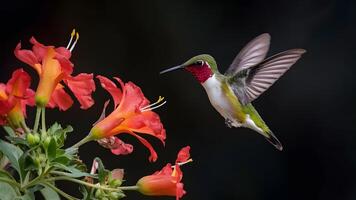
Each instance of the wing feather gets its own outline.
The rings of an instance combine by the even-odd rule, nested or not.
[[[242,73],[247,74],[243,77],[238,73],[231,79],[230,84],[233,88],[238,85],[234,85],[234,82],[244,80],[244,88],[237,93],[235,93],[243,104],[245,105],[251,102],[257,98],[279,79],[296,61],[300,58],[302,54],[306,52],[304,49],[292,49],[280,53],[268,58],[259,64],[255,66],[250,68],[247,73],[245,72]],[[239,86],[241,87],[241,83]]]
[[[256,65],[264,60],[266,56],[269,49],[270,43],[270,35],[267,33],[265,33],[260,35],[251,41],[241,50],[225,73],[224,75],[227,76],[232,76],[241,71],[242,70],[247,69],[251,67]]]

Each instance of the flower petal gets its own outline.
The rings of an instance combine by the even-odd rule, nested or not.
[[[7,93],[18,98],[24,98],[28,88],[29,88],[31,82],[31,78],[27,72],[25,72],[22,68],[14,71],[11,78],[8,82],[6,86],[6,93]]]
[[[32,44],[33,44],[32,50],[34,54],[37,58],[39,62],[42,62],[43,58],[46,56],[48,48],[52,47],[50,46],[46,46],[39,42],[33,37],[31,37],[30,42]]]
[[[16,103],[12,102],[5,100],[0,100],[0,118],[8,113],[15,105],[15,104]]]
[[[190,146],[185,146],[187,147],[182,148],[179,152],[177,156],[176,163],[186,162],[190,157]]]
[[[37,72],[39,75],[41,72],[41,68],[40,61],[39,57],[36,56],[33,51],[29,50],[22,50],[21,47],[21,43],[18,43],[14,51],[15,56],[20,60],[25,63],[33,67]]]
[[[90,107],[94,104],[94,101],[91,95],[95,90],[95,83],[93,79],[93,74],[90,74],[82,73],[74,77],[70,76],[65,79],[64,81],[71,90],[81,105],[81,109],[86,109]]]
[[[154,175],[167,175],[171,176],[172,172],[173,172],[172,165],[169,163],[159,171],[155,172]]]
[[[138,135],[133,132],[129,131],[126,132],[132,135],[138,139],[141,143],[149,149],[150,153],[149,160],[150,162],[154,162],[156,161],[158,157],[157,154],[150,143],[145,139]]]
[[[147,134],[154,136],[161,140],[161,141],[164,145],[166,137],[166,132],[160,120],[159,116],[155,113],[151,111],[146,111],[129,118],[125,120],[122,124],[123,126],[130,127],[131,130],[135,132]]]
[[[58,109],[64,111],[66,110],[72,106],[73,102],[72,98],[66,93],[62,87],[57,87],[53,92],[49,102],[48,103],[48,107],[52,108],[56,107],[60,108]]]
[[[131,144],[127,144],[123,142],[123,141],[116,137],[115,136],[115,141],[113,145],[111,146],[114,148],[111,148],[111,152],[116,155],[127,155],[133,152],[133,146]]]
[[[114,82],[113,82],[109,79],[103,76],[99,75],[95,77],[100,81],[102,87],[108,92],[109,92],[112,97],[114,101],[114,107],[116,108],[117,106],[120,102],[122,97],[122,93],[121,89],[118,88]]]
[[[73,62],[72,64],[71,61],[64,56],[60,54],[56,53],[54,57],[54,59],[58,60],[58,61],[60,64],[62,70],[64,74],[66,74],[68,77],[71,73],[72,75],[74,64],[73,66]]]
[[[124,169],[115,169],[111,171],[112,177],[114,179],[122,180],[124,176]]]
[[[61,55],[67,59],[70,59],[71,55],[71,53],[67,48],[63,47],[59,47],[55,49],[56,52]]]
[[[140,112],[140,108],[141,108],[148,105],[150,103],[149,102],[145,97],[143,93],[140,88],[133,83],[131,82],[127,82],[129,83],[126,83],[123,89],[123,95],[122,100],[118,108],[119,112],[130,113],[134,112],[132,113]]]
[[[21,100],[21,107],[25,118],[26,117],[27,117],[26,111],[26,107],[29,106],[34,106],[35,104],[35,97],[34,99],[35,92],[32,90],[28,88],[26,91],[25,98],[22,102]]]

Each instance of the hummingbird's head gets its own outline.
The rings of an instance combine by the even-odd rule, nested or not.
[[[162,71],[159,73],[161,74],[180,69],[184,69],[191,73],[200,83],[203,83],[208,79],[217,71],[217,67],[215,59],[211,56],[207,54],[204,54],[193,57],[182,64]]]

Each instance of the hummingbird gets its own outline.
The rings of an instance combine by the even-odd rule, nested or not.
[[[159,72],[162,74],[180,69],[184,69],[192,74],[199,83],[203,86],[212,105],[216,110],[225,120],[226,125],[230,128],[233,127],[243,127],[251,129],[262,135],[273,145],[279,150],[283,150],[282,144],[266,124],[253,106],[251,102],[255,100],[280,78],[307,50],[301,49],[291,49],[274,55],[270,57],[266,58],[267,53],[269,49],[271,36],[267,33],[263,33],[251,41],[240,51],[224,74],[219,73],[216,61],[211,55],[205,54],[199,55],[191,58],[182,64]]]

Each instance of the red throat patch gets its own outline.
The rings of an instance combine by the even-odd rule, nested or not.
[[[193,65],[189,66],[185,68],[188,71],[201,83],[203,83],[208,79],[211,77],[212,77],[213,73],[212,71],[206,63],[203,63],[205,64],[201,66]]]

